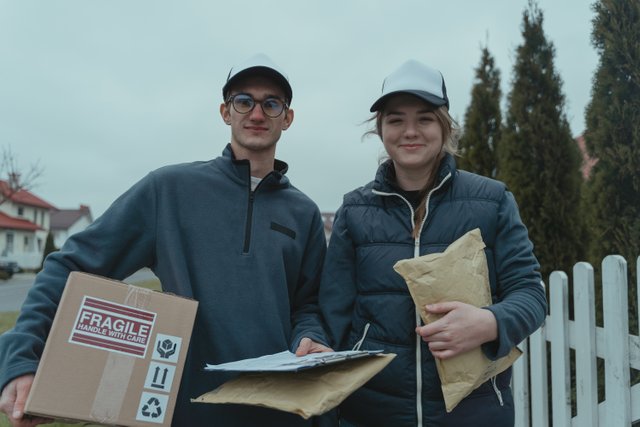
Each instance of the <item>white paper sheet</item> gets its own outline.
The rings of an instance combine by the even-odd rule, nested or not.
[[[298,357],[293,353],[286,351],[274,354],[215,365],[207,364],[204,370],[211,371],[261,372],[293,372],[301,370],[308,369],[362,357],[366,357],[383,352],[381,350],[374,351],[349,351],[333,352],[315,353],[304,356]]]

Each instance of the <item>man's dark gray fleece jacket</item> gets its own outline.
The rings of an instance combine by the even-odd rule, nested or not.
[[[318,208],[308,197],[292,186],[285,174],[288,165],[276,159],[275,170],[264,178],[253,193],[250,187],[250,166],[248,161],[236,161],[229,145],[222,156],[210,161],[168,166],[150,173],[115,201],[107,211],[86,230],[71,237],[61,250],[50,255],[28,295],[14,329],[0,336],[0,390],[14,377],[35,372],[69,272],[78,270],[121,280],[142,267],[150,267],[161,281],[163,290],[194,299],[200,302],[173,421],[174,426],[242,426],[246,425],[279,426],[311,425],[298,416],[257,407],[190,403],[189,399],[214,389],[229,378],[228,374],[216,374],[202,371],[206,363],[216,364],[294,349],[303,335],[325,343],[317,316],[317,286],[326,246],[323,223]]]

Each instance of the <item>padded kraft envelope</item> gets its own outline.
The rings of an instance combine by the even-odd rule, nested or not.
[[[216,389],[192,400],[192,402],[211,403],[228,403],[256,405],[285,411],[297,414],[306,419],[327,412],[335,407],[390,363],[396,355],[391,354],[377,354],[370,357],[355,359],[296,372],[271,372],[245,373],[225,383]]]
[[[427,304],[449,301],[458,301],[479,307],[484,307],[492,304],[486,257],[480,230],[476,228],[470,231],[451,244],[443,253],[435,253],[412,259],[402,260],[394,264],[394,269],[405,279],[411,295],[424,323],[428,324],[442,317],[442,315],[427,313],[425,308]],[[522,352],[516,347],[505,357],[492,361],[486,357],[480,347],[446,360],[435,359],[438,372],[441,382],[447,412],[451,412],[461,400],[486,381],[509,368]]]

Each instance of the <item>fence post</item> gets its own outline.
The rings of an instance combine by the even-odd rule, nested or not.
[[[598,427],[597,365],[596,360],[596,331],[594,273],[593,267],[589,263],[581,262],[576,264],[573,269],[574,315],[574,333],[576,373],[576,392],[577,414],[575,421],[575,425],[587,427]]]
[[[623,308],[628,308],[627,264],[624,258],[618,255],[609,255],[602,261],[603,291],[603,300],[605,356],[605,378],[606,420],[608,426],[614,426],[627,427],[631,425],[629,352],[629,333],[628,310]]]
[[[512,380],[514,385],[513,390],[515,417],[514,427],[529,427],[529,412],[530,406],[529,401],[529,379],[528,366],[529,352],[527,342],[527,338],[518,346],[522,351],[522,356],[515,361],[512,372]]]
[[[559,271],[553,271],[550,276],[551,341],[551,362],[552,414],[553,426],[571,426],[570,367],[569,346],[569,337],[568,330],[569,326],[568,311],[568,278],[565,272]]]
[[[548,376],[547,349],[546,330],[551,318],[547,316],[545,324],[531,335],[529,339],[530,356],[531,388],[531,425],[534,427],[548,427],[549,423],[548,390]]]
[[[640,326],[639,324],[638,336],[634,337],[630,342],[630,363],[632,363],[635,369],[640,370]],[[640,385],[638,384],[633,386],[631,393],[631,417],[634,422],[640,420]],[[636,281],[637,309],[637,316],[640,321],[640,256],[638,256],[636,260]]]

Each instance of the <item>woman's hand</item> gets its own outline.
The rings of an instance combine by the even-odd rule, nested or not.
[[[441,318],[427,325],[416,328],[416,333],[422,337],[423,341],[427,342],[430,350],[434,356],[440,359],[447,359],[478,347],[483,344],[497,339],[497,323],[495,317],[491,311],[460,302],[455,301],[426,305],[426,310],[430,313],[444,315]]]

